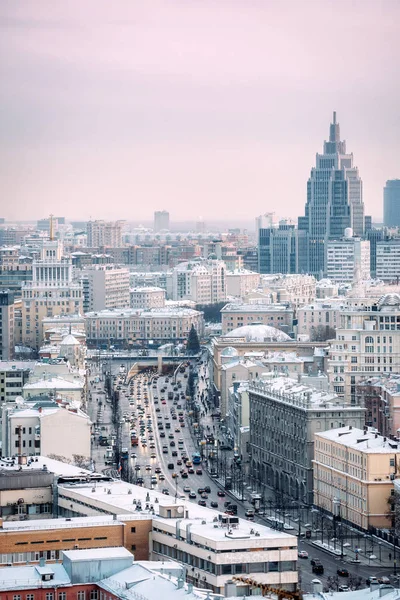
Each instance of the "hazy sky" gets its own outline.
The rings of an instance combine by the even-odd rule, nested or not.
[[[382,189],[387,178],[400,178],[400,0],[385,0],[107,0],[2,0],[0,7],[0,156],[1,216],[12,219],[30,219],[54,213],[72,218],[151,218],[154,210],[168,208],[174,221],[202,216],[206,219],[251,219],[262,212],[274,211],[279,215],[296,217],[304,211],[307,178],[329,129],[332,111],[336,109],[341,130],[363,178],[366,212],[378,217],[382,214]]]

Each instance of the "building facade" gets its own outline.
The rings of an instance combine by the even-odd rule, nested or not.
[[[41,250],[40,259],[33,261],[33,281],[22,283],[22,344],[38,349],[43,342],[41,322],[43,318],[63,314],[75,314],[83,310],[81,285],[73,282],[71,259],[62,256],[62,245],[57,241],[45,241]]]
[[[376,277],[381,280],[398,284],[400,279],[400,239],[389,239],[391,240],[380,241],[376,243]]]
[[[109,264],[103,265],[94,265],[83,270],[81,277],[83,293],[83,308],[84,312],[97,311],[116,308],[125,308],[130,306],[130,299],[129,282],[130,274],[128,269],[117,265]]]
[[[364,408],[344,404],[336,395],[315,389],[289,378],[271,376],[262,380],[249,383],[250,413],[250,478],[254,487],[264,494],[266,487],[272,488],[286,497],[308,505],[313,504],[313,479],[314,435],[319,432],[347,425],[362,427],[364,423]]]
[[[262,324],[274,327],[282,330],[286,332],[291,332],[293,328],[293,324],[294,310],[287,305],[273,304],[264,304],[254,303],[250,304],[240,303],[229,303],[223,307],[221,311],[222,323],[222,336],[241,326],[257,324]]]
[[[243,298],[250,292],[254,290],[258,287],[260,278],[259,274],[256,272],[250,271],[246,269],[239,269],[231,272],[227,272],[226,277],[226,291],[228,296],[233,296],[239,298]]]
[[[300,231],[305,231],[307,235],[307,254],[305,262],[299,260],[299,272],[307,272],[319,277],[326,272],[326,245],[328,240],[340,238],[346,228],[351,227],[356,236],[362,236],[364,232],[364,206],[362,196],[362,182],[358,172],[358,168],[353,165],[353,154],[346,152],[346,142],[340,139],[340,127],[336,120],[336,114],[334,111],[330,131],[329,140],[324,142],[323,153],[316,156],[316,167],[312,168],[310,177],[307,184],[307,199],[304,217],[299,217],[298,226]]]
[[[14,354],[15,339],[14,330],[14,293],[9,290],[3,291],[0,290],[0,360],[9,360],[13,358]]]
[[[87,222],[87,245],[89,248],[110,247],[115,247],[117,248],[122,246],[122,221],[110,222],[99,220]]]
[[[225,264],[222,260],[214,259],[199,259],[191,262],[187,262],[181,263],[174,268],[172,272],[172,300],[191,300],[199,304],[209,304],[221,302],[226,300],[226,268]]]
[[[157,287],[148,287],[135,287],[130,289],[130,306],[134,309],[146,309],[161,308],[165,306],[166,293],[164,289]]]
[[[170,216],[168,211],[164,210],[160,211],[155,211],[154,214],[154,232],[158,232],[162,230],[169,230],[170,228]]]
[[[384,225],[387,227],[400,227],[400,179],[394,180],[387,180],[384,190]]]
[[[362,281],[369,280],[371,276],[370,267],[370,242],[359,238],[349,237],[345,236],[342,240],[336,241],[332,240],[327,242],[326,272],[327,278],[334,282],[343,283],[354,283],[357,279]]]
[[[374,302],[371,306],[355,306],[344,309],[339,312],[336,333],[336,339],[331,344],[329,352],[328,374],[335,393],[353,404],[360,402],[356,387],[360,381],[374,375],[396,373],[400,372],[400,294],[385,294],[378,302]]]
[[[381,528],[388,528],[391,524],[388,518],[388,500],[394,488],[394,479],[398,477],[398,469],[400,454],[400,448],[398,442],[379,435],[374,428],[361,428],[346,426],[315,434],[314,485],[314,505],[334,515],[336,503],[338,505],[341,519],[366,531],[372,527]]]

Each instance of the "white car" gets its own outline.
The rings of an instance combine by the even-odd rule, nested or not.
[[[300,558],[307,559],[309,555],[308,556],[308,552],[304,550],[300,550],[298,553],[298,557]]]

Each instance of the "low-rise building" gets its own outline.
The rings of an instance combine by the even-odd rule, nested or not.
[[[32,361],[0,361],[0,406],[5,402],[13,402],[17,396],[21,396],[24,385],[29,381],[30,374],[33,369],[35,363]]]
[[[71,460],[77,455],[90,459],[91,453],[91,422],[87,414],[77,408],[73,409],[68,405],[62,404],[49,400],[37,401],[35,398],[32,402],[4,404],[2,414],[2,450],[3,456],[12,456],[16,454],[39,455],[47,456],[52,455],[59,456]]]
[[[130,306],[134,309],[146,309],[161,308],[165,306],[166,293],[164,289],[154,286],[150,286],[148,287],[136,287],[130,289]]]
[[[222,335],[225,335],[235,329],[242,326],[257,324],[261,324],[281,329],[287,333],[292,332],[294,311],[288,305],[274,304],[267,304],[229,303],[223,307],[221,311],[222,323]]]
[[[388,517],[388,500],[394,488],[394,479],[398,477],[398,466],[400,454],[400,446],[398,441],[379,435],[375,428],[346,426],[322,432],[315,432],[315,450],[313,463],[314,479],[314,506],[334,515],[338,514],[344,521],[367,531],[372,527],[385,528],[392,526]]]
[[[312,341],[322,341],[335,338],[335,330],[339,321],[339,313],[346,306],[342,299],[335,301],[328,301],[309,304],[300,307],[297,312],[298,324],[296,333],[300,336],[307,336]]]
[[[33,380],[25,384],[22,391],[22,396],[27,400],[32,397],[45,396],[51,394],[78,407],[84,402],[85,396],[85,384],[77,373],[76,376],[72,375],[73,379],[65,379],[64,377],[56,376],[46,376],[37,380]]]
[[[137,343],[147,343],[151,341],[155,344],[169,341],[174,342],[178,341],[182,342],[186,340],[192,324],[201,338],[204,333],[204,322],[203,313],[196,310],[184,307],[163,307],[165,308],[147,310],[123,309],[106,310],[86,314],[86,332],[88,345],[96,346],[100,344],[110,344],[128,346]]]
[[[153,525],[150,535],[150,559],[160,561],[178,560],[186,569],[188,582],[211,590],[216,593],[223,593],[225,585],[234,575],[253,577],[262,583],[289,590],[295,590],[297,585],[297,540],[295,536],[235,517],[230,517],[215,510],[200,506],[185,500],[174,501],[161,493],[120,481],[113,481],[93,489],[93,484],[83,485],[58,484],[58,503],[60,514],[67,517],[109,514],[151,515]],[[239,590],[245,594],[248,588],[244,583]]]
[[[253,486],[263,493],[265,487],[269,487],[298,501],[310,505],[313,501],[313,478],[314,434],[347,425],[360,428],[364,423],[365,410],[360,407],[346,404],[334,394],[319,390],[287,377],[278,377],[270,375],[262,380],[256,380],[249,383],[250,413],[250,451],[251,455],[250,476]]]
[[[316,293],[316,280],[312,275],[290,274],[285,275],[265,275],[261,276],[260,285],[264,293],[272,294],[273,300],[282,303],[290,303],[296,309],[305,304],[309,304],[315,301]]]
[[[226,281],[227,295],[242,299],[250,292],[254,290],[258,287],[260,279],[259,273],[247,270],[248,269],[241,269],[226,273]]]

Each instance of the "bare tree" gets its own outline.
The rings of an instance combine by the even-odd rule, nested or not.
[[[326,341],[330,339],[335,339],[336,335],[336,330],[329,326],[325,326],[321,324],[311,330],[310,341]]]
[[[357,590],[361,588],[363,581],[361,577],[357,575],[350,573],[349,575],[348,582],[348,586],[349,586],[351,590]]]

